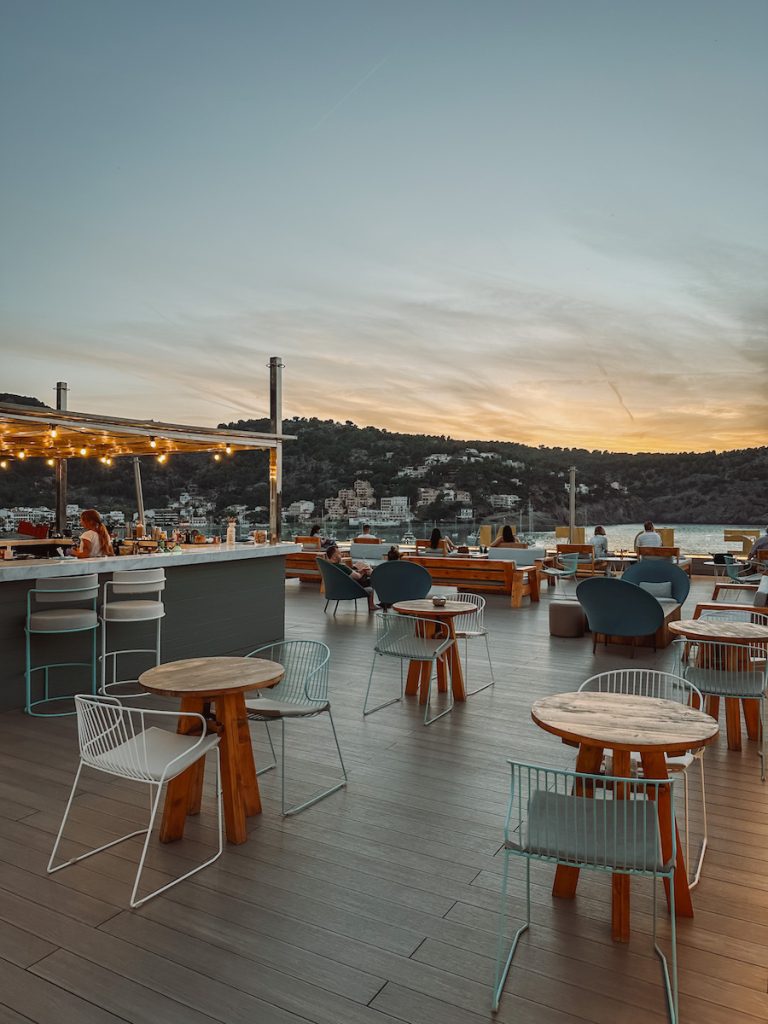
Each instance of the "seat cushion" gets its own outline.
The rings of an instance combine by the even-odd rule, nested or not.
[[[102,607],[102,616],[109,621],[142,621],[158,619],[164,617],[165,612],[163,603],[156,600],[138,600],[115,601],[109,602]]]
[[[655,582],[641,581],[638,585],[644,590],[658,599],[668,599],[672,598],[672,586],[671,581]]]
[[[326,710],[329,706],[329,701],[316,702],[309,704],[296,704],[268,698],[259,698],[245,701],[246,707],[250,713],[269,718],[294,717],[302,717]]]
[[[29,628],[34,631],[57,631],[80,630],[94,628],[98,625],[97,613],[90,609],[74,609],[53,609],[34,612],[29,616]]]
[[[214,733],[206,736],[200,746],[195,746],[200,737],[179,734],[155,727],[151,727],[112,750],[89,758],[87,747],[83,749],[83,761],[113,774],[131,777],[148,777],[156,781],[160,780],[169,762],[179,758],[165,776],[166,780],[174,778],[218,744],[220,738]]]
[[[662,870],[656,803],[641,799],[632,801],[593,799],[552,792],[536,791],[530,801],[525,849],[530,853],[574,864],[587,864],[629,870]]]

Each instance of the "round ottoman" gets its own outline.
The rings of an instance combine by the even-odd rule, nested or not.
[[[586,617],[581,605],[577,600],[571,601],[552,601],[549,606],[549,631],[551,636],[564,637],[570,638],[583,636],[586,628]]]

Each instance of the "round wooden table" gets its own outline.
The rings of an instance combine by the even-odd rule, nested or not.
[[[668,623],[669,631],[693,641],[699,640],[724,643],[737,646],[730,650],[728,664],[723,667],[733,671],[746,670],[751,667],[748,650],[749,645],[768,648],[768,626],[747,622],[731,622],[721,619],[699,618]],[[738,698],[725,698],[727,743],[730,750],[738,751],[742,750],[741,735],[741,723]],[[758,700],[742,699],[741,704],[743,710],[748,739],[758,741],[760,731],[760,709]],[[706,696],[707,710],[716,720],[719,715],[720,697]],[[742,610],[749,612],[751,606],[745,605]],[[744,654],[740,655],[738,647],[744,647]]]
[[[613,775],[630,777],[631,772],[631,751],[639,752],[645,779],[668,779],[665,754],[677,754],[712,743],[718,732],[718,723],[706,713],[676,702],[662,699],[585,691],[556,694],[536,702],[531,711],[532,720],[543,729],[568,741],[580,744],[575,771],[599,774],[605,750],[612,752]],[[616,941],[630,941],[630,875],[614,873],[612,883],[612,938]],[[674,875],[676,910],[680,916],[694,916],[680,839],[676,827],[676,870]],[[552,895],[568,898],[575,896],[580,869],[559,864],[556,871]],[[658,809],[663,859],[667,859],[673,850],[670,823],[669,793],[660,793]],[[670,885],[665,881],[668,903]]]
[[[455,635],[454,620],[458,616],[476,611],[477,605],[463,602],[447,600],[444,606],[438,607],[433,604],[431,598],[398,602],[393,606],[393,610],[401,614],[413,616],[427,620],[435,620],[446,623],[451,637],[454,641],[437,663],[438,692],[447,692],[449,674],[450,677],[454,701],[466,701],[466,692],[459,650]],[[419,694],[419,704],[425,704],[428,699],[431,670],[431,662],[410,661],[406,684],[405,693],[409,695]]]
[[[236,845],[247,840],[246,817],[261,813],[261,803],[244,698],[246,692],[275,685],[284,675],[283,665],[269,660],[240,657],[212,657],[183,660],[157,666],[141,674],[138,682],[150,693],[181,698],[181,710],[202,714],[211,721],[208,729],[217,731],[220,737],[222,799],[227,840]],[[202,759],[168,783],[160,834],[161,842],[170,842],[182,838],[187,815],[199,813],[202,793],[204,763]],[[194,720],[183,718],[179,720],[178,732],[187,732],[197,728]],[[211,713],[212,703],[216,713]]]

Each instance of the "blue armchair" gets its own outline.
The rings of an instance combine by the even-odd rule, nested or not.
[[[690,589],[690,577],[674,563],[661,559],[647,558],[640,560],[626,569],[622,576],[622,580],[638,585],[643,582],[652,583],[670,583],[671,587],[670,597],[677,603],[682,605],[688,596]]]
[[[334,615],[335,615],[340,601],[368,599],[368,591],[336,565],[322,557],[318,557],[317,562],[322,580],[326,600],[324,611],[327,610],[328,605],[331,601],[335,601]]]
[[[598,637],[602,635],[607,646],[610,637],[623,637],[635,639],[653,635],[655,648],[656,632],[663,626],[665,618],[663,607],[657,599],[634,583],[606,577],[593,577],[581,581],[576,588],[576,597],[584,609],[593,637],[593,654],[596,649]]]
[[[425,568],[415,563],[401,560],[382,562],[373,569],[372,578],[372,585],[382,607],[388,607],[400,601],[421,599],[426,597],[432,585],[431,575]]]

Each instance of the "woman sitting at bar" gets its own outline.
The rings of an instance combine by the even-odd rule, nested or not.
[[[112,556],[114,553],[108,530],[96,509],[86,509],[81,514],[80,521],[85,531],[81,534],[79,546],[72,549],[72,554],[78,558],[92,558],[106,556]]]

